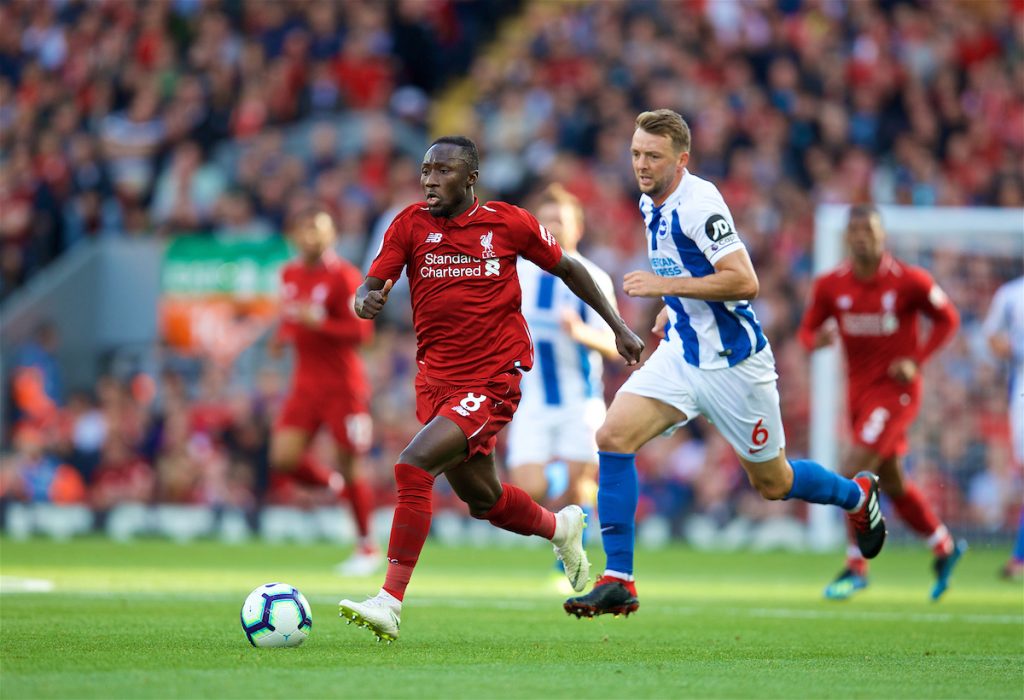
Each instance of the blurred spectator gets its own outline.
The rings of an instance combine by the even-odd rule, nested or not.
[[[9,498],[25,502],[67,504],[84,502],[86,495],[86,488],[83,479],[73,467],[62,462],[48,451],[44,434],[34,427],[24,426],[16,432],[13,440],[14,453],[0,461],[0,498]]]
[[[154,493],[154,474],[152,468],[136,454],[120,438],[113,438],[105,443],[100,462],[92,480],[91,491],[91,502],[94,507],[101,510],[106,510],[120,503],[149,503]]]

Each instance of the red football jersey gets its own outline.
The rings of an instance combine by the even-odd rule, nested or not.
[[[848,394],[851,405],[855,405],[860,398],[878,392],[910,393],[915,402],[920,392],[920,372],[909,385],[899,383],[887,374],[892,361],[902,358],[914,359],[919,366],[955,332],[959,319],[956,309],[926,271],[902,262],[886,253],[873,277],[858,280],[848,262],[815,280],[810,303],[802,319],[799,338],[808,349],[813,349],[815,332],[829,318],[836,318],[848,365]],[[922,345],[919,329],[919,313],[933,320],[931,332]]]
[[[522,256],[548,271],[560,261],[563,252],[551,234],[526,210],[501,202],[490,202],[484,206],[477,201],[464,213],[452,219],[432,216],[422,201],[407,208],[397,216],[385,234],[382,246],[367,275],[392,281],[406,268],[410,284],[413,319],[418,343],[417,358],[420,370],[430,377],[455,383],[488,378],[517,367],[527,371],[533,364],[532,342],[521,312],[521,291],[516,268],[517,256]]]
[[[331,386],[368,399],[369,389],[358,347],[371,336],[373,324],[356,316],[353,305],[354,294],[362,280],[358,270],[329,250],[318,265],[308,266],[300,260],[288,263],[281,270],[281,308],[282,320],[279,333],[294,344],[297,357],[294,385]],[[310,328],[296,319],[301,307],[311,304],[322,318],[321,325]]]

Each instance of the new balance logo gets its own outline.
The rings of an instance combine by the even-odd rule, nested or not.
[[[425,243],[437,243],[441,242],[443,237],[442,233],[438,232],[431,232],[426,236]]]

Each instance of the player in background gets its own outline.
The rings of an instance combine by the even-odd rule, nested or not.
[[[829,346],[839,336],[846,354],[848,409],[853,444],[843,469],[847,476],[863,470],[878,474],[880,490],[890,498],[897,513],[933,549],[935,582],[930,595],[937,601],[948,587],[950,574],[967,546],[955,541],[903,468],[902,457],[906,450],[906,434],[918,412],[921,390],[921,367],[955,333],[960,319],[953,304],[925,270],[902,262],[885,249],[885,233],[879,213],[871,204],[851,207],[845,235],[850,258],[836,269],[815,279],[809,304],[802,319],[798,337],[808,350]],[[851,534],[845,567],[823,592],[827,599],[844,600],[868,585],[868,567]],[[930,318],[932,328],[926,339],[921,339],[919,316]]]
[[[1004,284],[997,290],[982,328],[990,348],[995,356],[1010,363],[1009,412],[1013,457],[1017,469],[1024,468],[1024,275]],[[1001,576],[1010,579],[1024,577],[1024,511],[1022,509],[1015,547],[1010,559],[1001,570]]]
[[[596,430],[604,419],[603,358],[617,359],[614,333],[604,320],[575,296],[559,278],[520,258],[517,269],[523,297],[522,310],[535,346],[535,368],[522,377],[522,400],[509,428],[507,462],[511,483],[527,492],[534,500],[554,508],[564,503],[580,503],[586,512],[592,509],[596,488],[597,460]],[[586,268],[611,305],[616,308],[612,278],[578,252],[577,246],[584,229],[583,211],[578,199],[557,183],[545,189],[536,209],[538,221],[551,233],[567,255],[571,255]],[[567,468],[566,491],[553,502],[549,497],[548,467],[559,461]]]
[[[298,258],[284,266],[281,273],[281,322],[270,346],[271,355],[279,355],[285,342],[293,345],[297,356],[291,390],[273,429],[270,450],[270,464],[280,475],[308,485],[325,487],[349,500],[359,536],[356,551],[336,568],[341,575],[358,576],[373,574],[384,562],[369,530],[373,507],[373,492],[360,467],[359,458],[371,447],[372,423],[369,413],[369,386],[358,348],[372,336],[372,325],[354,315],[352,298],[362,279],[359,271],[332,251],[336,235],[333,219],[323,211],[308,209],[297,214],[289,224],[289,233],[298,251]],[[316,460],[308,447],[321,426],[326,424],[335,442],[340,473]]]
[[[409,206],[393,220],[378,254],[355,298],[355,309],[362,318],[374,318],[383,308],[396,276],[407,270],[417,343],[417,416],[424,426],[399,456],[395,469],[398,497],[387,555],[389,568],[381,591],[363,603],[341,600],[340,615],[370,629],[380,639],[392,640],[398,637],[402,600],[430,528],[434,479],[443,473],[456,494],[467,504],[471,515],[518,534],[540,536],[550,540],[575,591],[583,589],[590,569],[581,540],[586,517],[578,505],[567,506],[556,514],[539,506],[521,488],[499,482],[493,455],[497,432],[511,420],[519,401],[521,374],[533,366],[533,348],[523,315],[516,263],[520,255],[560,278],[578,296],[598,312],[614,331],[618,350],[629,364],[638,361],[644,343],[626,326],[580,262],[563,252],[549,232],[527,211],[502,202],[479,203],[474,193],[480,159],[475,144],[463,136],[438,138],[425,153],[420,176],[426,200]]]
[[[745,247],[734,228],[732,216],[715,185],[686,171],[692,137],[682,116],[664,108],[638,115],[631,145],[632,163],[641,193],[640,208],[645,224],[649,256],[654,273],[634,270],[624,277],[624,292],[635,297],[660,297],[666,302],[655,325],[663,328],[664,338],[643,366],[631,375],[617,393],[597,437],[599,452],[598,510],[608,567],[589,594],[565,601],[564,610],[579,617],[634,612],[639,606],[633,572],[634,524],[639,489],[634,453],[650,440],[703,414],[712,422],[735,451],[753,486],[767,500],[795,499],[840,506],[849,513],[865,556],[871,559],[881,551],[886,532],[878,501],[877,476],[866,472],[848,480],[811,460],[787,460],[773,352],[748,301],[758,294],[758,280]]]

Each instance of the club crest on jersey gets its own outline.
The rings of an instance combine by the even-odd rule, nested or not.
[[[660,239],[665,239],[668,234],[668,221],[663,216],[659,222],[658,226],[657,237]]]
[[[847,310],[851,308],[853,302],[851,296],[845,294],[838,297],[837,302],[836,302],[839,309],[843,310]]]
[[[440,243],[443,237],[442,233],[438,232],[431,232],[427,234],[425,241],[427,243]]]
[[[482,247],[482,251],[481,258],[485,259],[497,257],[492,245],[493,235],[493,231],[489,231],[480,237],[480,243]]]

